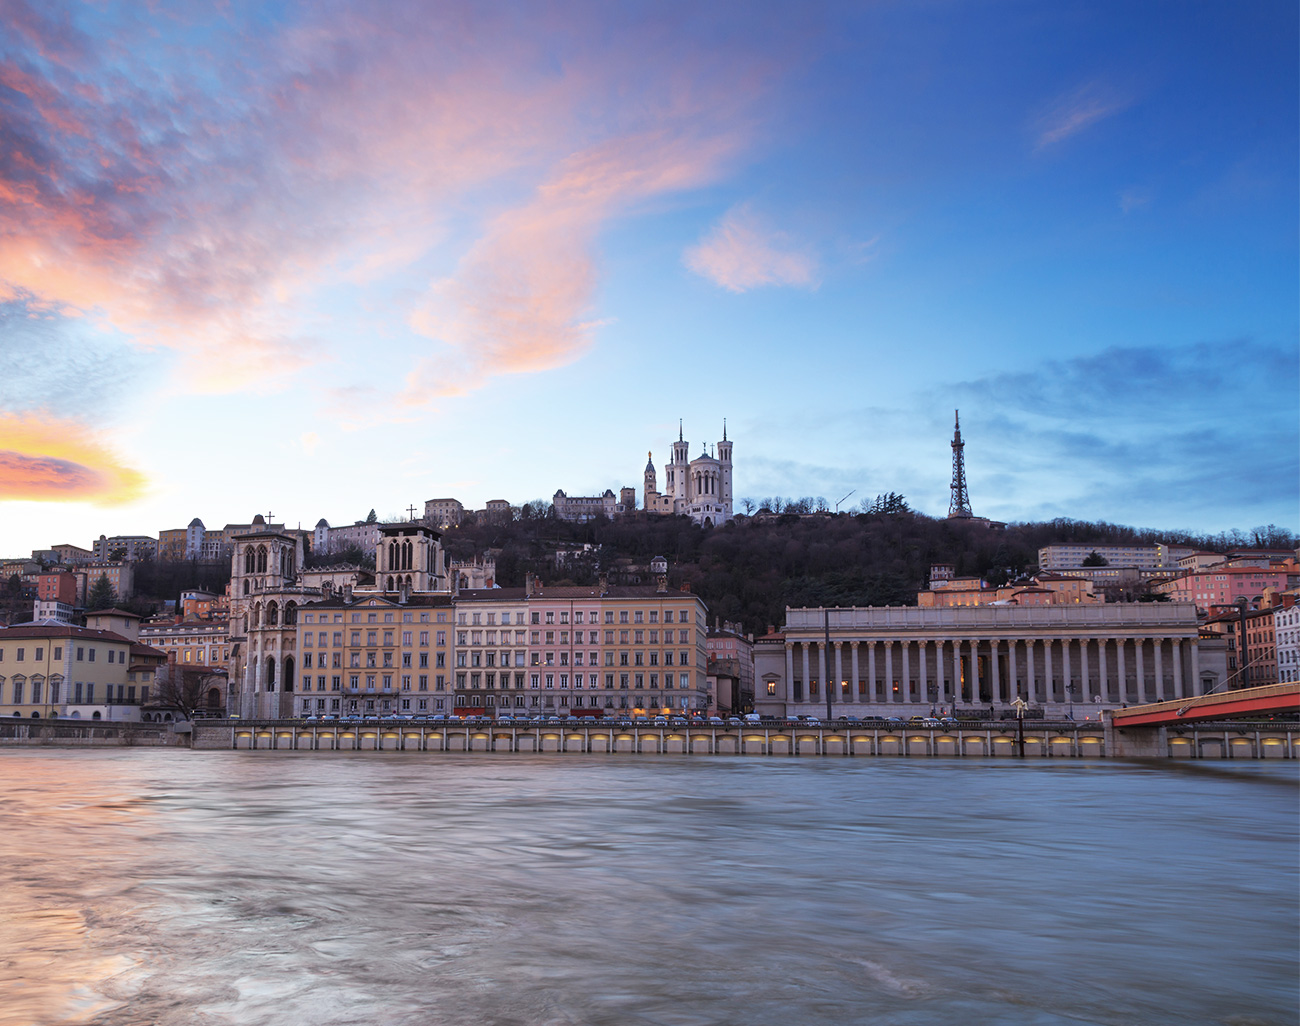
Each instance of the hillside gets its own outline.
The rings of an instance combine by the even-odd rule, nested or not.
[[[1213,536],[1134,529],[1117,525],[1064,520],[1009,525],[1000,530],[903,511],[815,516],[788,514],[765,519],[741,518],[721,528],[702,528],[681,517],[635,517],[576,524],[545,516],[527,516],[508,524],[481,525],[472,521],[444,533],[444,546],[452,558],[468,559],[489,549],[497,550],[497,582],[502,586],[519,586],[529,571],[548,583],[594,584],[602,568],[617,572],[621,560],[642,566],[658,555],[668,559],[671,588],[687,584],[709,604],[710,615],[744,623],[745,630],[758,632],[783,621],[785,606],[914,604],[933,563],[952,563],[959,575],[977,575],[999,584],[1036,569],[1038,548],[1055,541],[1094,544],[1153,544],[1159,541],[1221,550],[1250,545],[1295,545],[1293,536],[1272,527]],[[557,566],[555,552],[580,550],[585,545],[596,547]]]

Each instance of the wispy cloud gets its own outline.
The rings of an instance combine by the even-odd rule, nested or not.
[[[311,323],[319,299],[388,279],[401,284],[394,301],[371,313],[371,345],[408,327],[435,341],[425,356],[395,355],[411,369],[406,408],[481,386],[489,375],[554,368],[577,357],[593,340],[598,235],[611,218],[632,212],[638,202],[711,181],[744,143],[770,61],[738,44],[721,53],[681,32],[679,11],[629,16],[598,25],[579,10],[498,13],[477,5],[396,2],[374,12],[326,2],[254,30],[221,8],[169,12],[167,28],[206,40],[178,63],[174,38],[145,16],[118,18],[92,35],[43,5],[7,0],[17,31],[8,47],[0,40],[0,301],[24,293],[118,331],[144,349],[176,351],[176,380],[189,391],[266,391],[309,380],[324,393],[362,383],[322,366],[331,354],[312,338]],[[433,282],[411,301],[410,277]],[[135,53],[130,75],[116,55]]]
[[[731,208],[698,244],[685,250],[683,261],[688,268],[727,290],[738,293],[765,286],[789,286],[812,288],[817,286],[818,262],[810,248],[796,244],[787,233],[772,228],[746,204]]]
[[[139,472],[127,466],[87,428],[80,423],[34,415],[0,414],[0,496],[7,500],[42,500],[55,501],[86,500],[105,505],[129,502],[143,495],[146,480]]]
[[[702,140],[687,125],[667,127],[605,142],[566,159],[527,204],[502,214],[463,259],[455,274],[432,285],[424,303],[412,314],[412,327],[445,347],[438,354],[421,361],[409,376],[402,401],[411,406],[480,387],[488,375],[548,370],[573,361],[591,344],[593,331],[600,323],[592,308],[596,276],[593,248],[597,232],[608,220],[640,200],[698,185],[713,178],[740,142],[737,134],[720,132]]]
[[[1104,84],[1094,82],[1085,85],[1062,97],[1047,111],[1034,120],[1033,127],[1036,138],[1036,149],[1041,150],[1055,145],[1128,107],[1131,101]]]

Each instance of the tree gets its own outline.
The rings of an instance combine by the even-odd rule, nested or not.
[[[368,524],[373,524],[378,522],[378,520],[375,509],[372,508],[367,515],[364,522]]]
[[[1082,566],[1087,567],[1099,567],[1109,565],[1109,561],[1098,553],[1096,550],[1092,550],[1088,556],[1083,559]]]
[[[112,608],[116,602],[116,595],[106,575],[101,573],[92,588],[87,600],[87,610],[92,611]]]
[[[210,708],[207,698],[209,690],[216,687],[221,695],[225,693],[226,677],[224,673],[204,667],[196,668],[185,668],[173,663],[159,671],[156,678],[156,700],[159,705],[177,711],[184,720],[191,720],[197,710]]]
[[[120,563],[126,561],[127,549],[123,546],[117,546],[110,551],[109,556],[110,561]]]
[[[741,498],[740,503],[741,507],[747,515],[751,515],[754,511],[756,507],[754,500],[747,498]]]

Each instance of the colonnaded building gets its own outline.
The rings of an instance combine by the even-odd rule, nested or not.
[[[770,716],[827,715],[827,681],[834,715],[888,716],[977,711],[986,716],[1013,715],[1017,696],[1045,718],[1096,716],[1105,708],[1206,694],[1227,680],[1226,652],[1221,642],[1200,634],[1194,604],[1172,602],[1038,606],[787,608],[785,628],[759,639],[755,647],[755,711]]]

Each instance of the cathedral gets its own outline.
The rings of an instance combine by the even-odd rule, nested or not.
[[[347,564],[304,570],[306,532],[271,527],[246,533],[235,540],[232,560],[230,634],[232,645],[227,708],[244,718],[283,718],[292,716],[296,675],[300,654],[297,650],[299,608],[342,594],[359,599],[365,596],[387,597],[404,604],[419,596],[448,595],[452,592],[439,532],[418,521],[375,525],[375,572]]]
[[[658,491],[656,470],[650,452],[644,475],[644,510],[649,513],[686,515],[699,524],[722,525],[733,518],[732,463],[732,443],[728,440],[724,421],[723,439],[716,444],[714,453],[710,453],[706,447],[694,460],[689,457],[689,448],[679,424],[679,438],[672,446],[671,462],[665,467],[666,477],[664,492]]]

